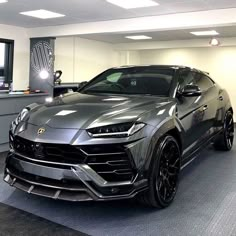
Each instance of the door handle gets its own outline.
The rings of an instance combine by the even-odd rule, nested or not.
[[[205,107],[204,105],[202,110],[205,111],[209,108],[208,107],[206,104]]]
[[[219,96],[219,100],[222,101],[224,100],[223,96]]]

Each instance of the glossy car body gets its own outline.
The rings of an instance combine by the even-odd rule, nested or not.
[[[113,68],[103,73],[90,82],[79,92],[56,98],[52,103],[44,104],[32,104],[27,107],[26,115],[18,121],[12,124],[10,132],[10,142],[11,148],[6,163],[4,180],[11,185],[26,192],[53,198],[73,201],[102,200],[110,200],[131,198],[141,193],[148,191],[150,171],[152,167],[153,155],[160,139],[167,134],[172,136],[177,141],[181,155],[181,168],[188,164],[195,156],[198,151],[216,139],[224,130],[225,115],[227,111],[233,112],[229,97],[226,91],[221,88],[210,78],[208,74],[195,69],[181,66],[130,66],[132,67]],[[130,94],[85,92],[87,87],[91,87],[104,73],[128,71],[134,73],[148,70],[168,71],[172,75],[167,96],[159,96],[151,94]],[[183,93],[186,85],[193,83],[194,80],[201,89],[200,94]],[[117,134],[117,130],[125,129],[131,124],[136,124],[128,131],[134,133],[126,135]],[[136,87],[139,81],[136,77],[129,81],[129,85]],[[115,130],[112,136],[110,130]],[[153,85],[151,89],[158,89]],[[98,130],[97,127],[106,127]],[[102,132],[106,133],[99,136]]]

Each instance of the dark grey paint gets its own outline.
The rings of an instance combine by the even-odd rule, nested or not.
[[[164,98],[155,96],[139,96],[131,95],[127,96],[109,95],[89,95],[78,93],[72,94],[68,94],[63,97],[56,98],[53,102],[49,104],[29,106],[31,110],[30,114],[26,122],[22,122],[17,128],[14,135],[39,143],[71,144],[77,146],[85,145],[124,144],[130,153],[137,173],[136,178],[130,184],[132,188],[136,188],[137,192],[130,192],[130,195],[122,196],[116,195],[121,198],[133,197],[138,191],[144,187],[147,182],[148,174],[155,147],[160,137],[169,132],[175,132],[179,141],[183,155],[182,166],[189,160],[197,149],[201,148],[222,130],[225,111],[231,108],[230,101],[227,92],[221,89],[217,84],[197,97],[178,97],[177,92],[179,71],[183,69],[191,70],[190,68],[184,67],[171,66],[176,71],[172,86],[172,90],[169,97]],[[88,135],[86,129],[101,126],[136,121],[142,122],[147,125],[141,130],[130,137],[122,138],[93,138]],[[90,196],[95,200],[102,200],[107,198],[89,185],[87,181],[88,175],[90,180],[95,183],[96,177],[96,173],[89,170],[89,166],[78,165],[78,168],[70,167],[74,173],[91,191]],[[75,112],[65,116],[58,116],[57,113],[63,110],[70,110]],[[45,167],[40,166],[32,167],[31,175],[37,168],[37,173]],[[37,133],[38,129],[42,127],[47,131],[39,136]],[[9,160],[13,160],[15,155],[14,150],[9,155]],[[24,126],[24,132],[19,132],[21,126]],[[6,181],[10,184],[12,180],[6,177]],[[117,186],[123,185],[121,181]],[[58,172],[63,171],[58,168]]]

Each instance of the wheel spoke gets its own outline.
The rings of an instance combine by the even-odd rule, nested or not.
[[[164,194],[163,199],[166,200],[167,190],[165,185],[164,187]]]
[[[233,117],[229,117],[228,121],[226,121],[226,128],[225,133],[227,145],[230,149],[231,148],[233,143],[234,134],[234,130]]]
[[[228,124],[231,125],[233,123],[233,119],[232,116]]]
[[[164,185],[163,184],[163,182],[164,182],[162,178],[159,182],[158,187],[159,192]]]
[[[171,185],[168,178],[165,179],[166,184],[166,188],[167,187],[170,192],[172,187]]]
[[[174,163],[175,164],[170,165],[171,169],[172,168],[178,169],[178,166],[176,166],[180,160],[180,158],[177,158]]]
[[[230,138],[228,138],[227,141],[229,147],[231,147],[232,143]]]

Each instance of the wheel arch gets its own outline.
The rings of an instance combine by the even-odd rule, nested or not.
[[[176,127],[168,131],[166,132],[168,133],[164,134],[165,136],[166,134],[169,135],[173,136],[176,140],[179,146],[180,152],[182,155],[182,149],[183,147],[181,135],[178,129]]]
[[[229,111],[233,114],[234,114],[232,106],[227,110]]]
[[[156,129],[152,136],[152,137],[148,150],[148,158],[146,159],[145,168],[145,172],[149,170],[150,166],[152,165],[153,157],[153,153],[156,147],[156,146],[160,140],[162,138],[166,135],[170,135],[174,137],[176,140],[179,146],[181,157],[182,155],[183,145],[183,141],[182,134],[183,130],[182,130],[180,125],[179,124],[176,120],[172,118],[165,121]]]

